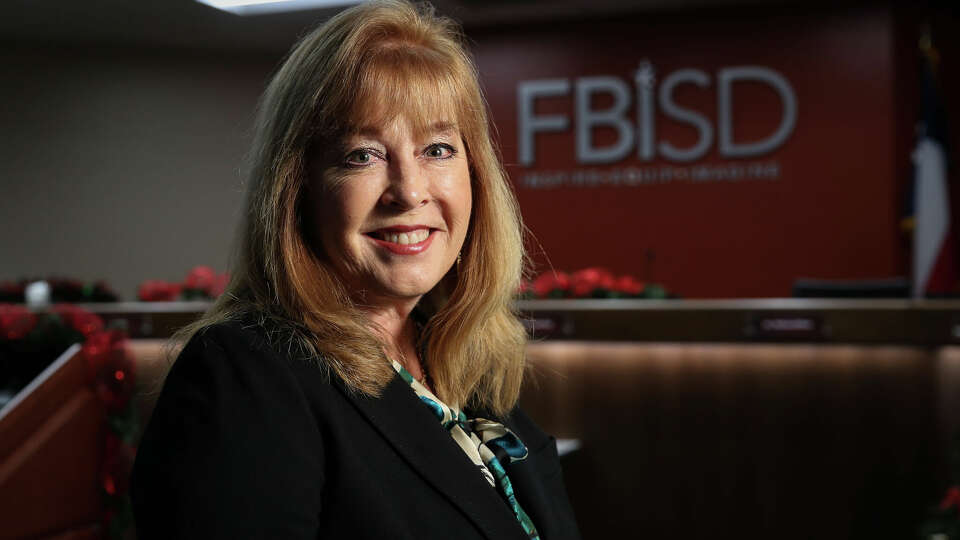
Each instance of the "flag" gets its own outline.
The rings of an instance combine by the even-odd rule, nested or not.
[[[942,100],[936,84],[935,72],[937,61],[936,52],[929,44],[924,49],[921,101],[921,116],[918,128],[916,145],[912,156],[914,167],[914,188],[913,297],[944,295],[953,291],[958,278],[957,250],[955,231],[953,226],[948,164],[947,124]]]

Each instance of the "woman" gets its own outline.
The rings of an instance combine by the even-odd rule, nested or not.
[[[565,494],[555,444],[515,407],[523,372],[525,334],[510,305],[522,271],[521,223],[512,193],[490,140],[484,101],[455,24],[405,3],[392,1],[366,4],[344,11],[304,38],[293,50],[265,92],[258,119],[239,267],[229,288],[203,320],[186,331],[191,337],[171,370],[139,450],[133,477],[133,498],[139,538],[489,538],[578,538],[577,529]]]

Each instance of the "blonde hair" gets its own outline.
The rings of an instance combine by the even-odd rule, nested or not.
[[[430,6],[390,0],[362,4],[341,12],[300,40],[277,72],[261,99],[250,163],[245,223],[240,233],[240,248],[229,288],[201,320],[180,332],[182,338],[217,322],[257,315],[259,324],[269,327],[273,346],[311,357],[340,377],[352,390],[376,396],[394,375],[381,342],[321,252],[318,242],[311,242],[302,206],[308,181],[308,160],[357,124],[358,118],[373,126],[403,113],[418,130],[437,119],[438,112],[454,117],[468,154],[473,205],[461,261],[417,306],[426,323],[421,335],[435,389],[441,400],[504,414],[515,405],[522,380],[526,335],[514,312],[512,300],[525,266],[520,215],[513,192],[491,140],[486,105],[458,26],[448,19],[436,16]]]

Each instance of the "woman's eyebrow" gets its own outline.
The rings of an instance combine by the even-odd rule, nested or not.
[[[452,138],[459,135],[459,130],[457,124],[453,122],[441,121],[427,127],[419,136],[426,138],[438,137],[445,138]]]
[[[452,122],[444,121],[434,123],[430,130],[432,134],[453,134],[458,133],[458,129],[456,123]]]
[[[376,138],[381,135],[382,131],[379,127],[375,126],[362,126],[352,132],[349,136],[355,137],[368,138]]]
[[[459,130],[456,122],[446,121],[439,121],[427,126],[422,130],[418,130],[417,137],[444,136],[451,136],[459,134]],[[349,140],[355,138],[364,139],[379,140],[383,133],[382,126],[367,125],[365,126],[360,126],[355,129],[350,131],[344,140]]]

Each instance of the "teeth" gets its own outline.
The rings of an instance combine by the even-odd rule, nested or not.
[[[405,233],[393,234],[395,233],[382,233],[382,239],[391,243],[395,243],[403,245],[420,243],[427,239],[429,232],[426,228]]]

